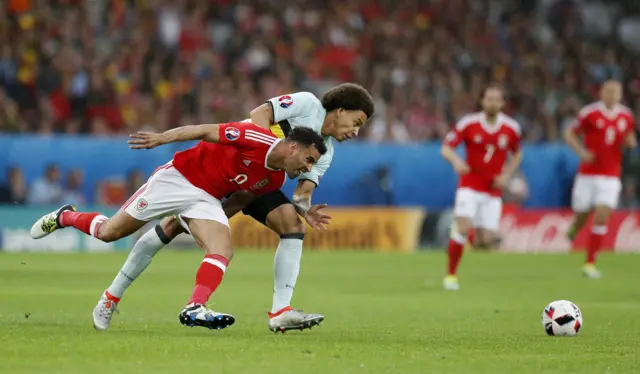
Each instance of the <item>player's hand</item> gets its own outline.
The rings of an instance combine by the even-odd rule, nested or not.
[[[129,139],[128,143],[131,149],[151,149],[167,143],[162,134],[160,134],[149,132],[137,132],[129,135]]]
[[[326,208],[328,204],[319,204],[311,206],[304,217],[307,223],[314,229],[319,230],[325,231],[327,230],[326,226],[329,225],[330,221],[332,217],[322,212],[322,210]]]
[[[453,164],[453,166],[454,170],[457,174],[462,175],[466,174],[470,172],[470,168],[466,162],[462,161],[459,161]]]
[[[503,189],[506,187],[509,180],[508,176],[501,174],[494,179],[493,184],[494,188]]]
[[[581,162],[586,163],[588,164],[593,162],[595,158],[594,154],[591,151],[587,150],[583,150],[579,155]]]

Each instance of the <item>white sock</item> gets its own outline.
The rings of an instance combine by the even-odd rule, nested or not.
[[[162,230],[158,225],[144,234],[135,244],[131,252],[123,266],[107,290],[111,295],[117,298],[122,298],[125,291],[132,283],[146,268],[150,263],[152,259],[162,247],[170,242]]]
[[[295,233],[291,234],[282,234],[274,259],[274,288],[273,301],[271,313],[275,313],[284,308],[290,306],[293,293],[300,268],[300,264],[302,253],[304,233]]]

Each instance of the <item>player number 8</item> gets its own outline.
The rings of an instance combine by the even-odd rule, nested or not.
[[[484,162],[487,163],[490,161],[495,151],[495,146],[490,144],[486,146],[486,152],[484,158]]]

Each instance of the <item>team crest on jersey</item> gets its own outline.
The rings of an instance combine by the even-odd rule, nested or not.
[[[620,132],[625,132],[625,131],[627,127],[627,123],[625,119],[624,118],[620,118],[617,123],[618,128]]]
[[[291,96],[286,95],[284,96],[279,97],[278,102],[279,100],[279,105],[283,108],[288,108],[293,105],[293,100],[291,97]]]
[[[596,127],[599,128],[603,128],[604,126],[604,121],[602,119],[598,119],[596,122]]]
[[[508,143],[508,139],[507,135],[503,134],[500,134],[498,138],[498,146],[500,149],[504,149],[506,148]]]
[[[475,135],[473,139],[473,140],[476,144],[480,144],[482,141],[483,140],[481,135]]]
[[[262,188],[269,184],[269,178],[266,178],[262,180],[253,185],[251,188],[253,190]]]
[[[227,127],[225,130],[225,136],[227,140],[232,141],[239,139],[240,135],[240,130],[234,127]]]
[[[148,206],[148,202],[143,198],[139,198],[135,206],[136,210],[141,211],[145,210]]]

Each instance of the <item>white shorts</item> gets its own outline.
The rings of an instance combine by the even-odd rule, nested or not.
[[[177,216],[184,229],[189,230],[182,218],[212,220],[229,227],[228,219],[219,200],[203,190],[193,185],[178,171],[174,167],[169,163],[158,168],[145,184],[120,208],[137,220],[149,221],[169,216]]]
[[[590,211],[596,206],[603,205],[615,209],[617,206],[622,186],[619,178],[611,176],[584,175],[578,174],[575,179],[572,194],[572,208],[574,212],[586,212]]]
[[[473,228],[481,228],[489,230],[493,232],[498,232],[502,210],[502,198],[494,196],[487,193],[479,192],[466,188],[459,188],[456,193],[454,212],[454,217],[464,217],[472,219]]]

